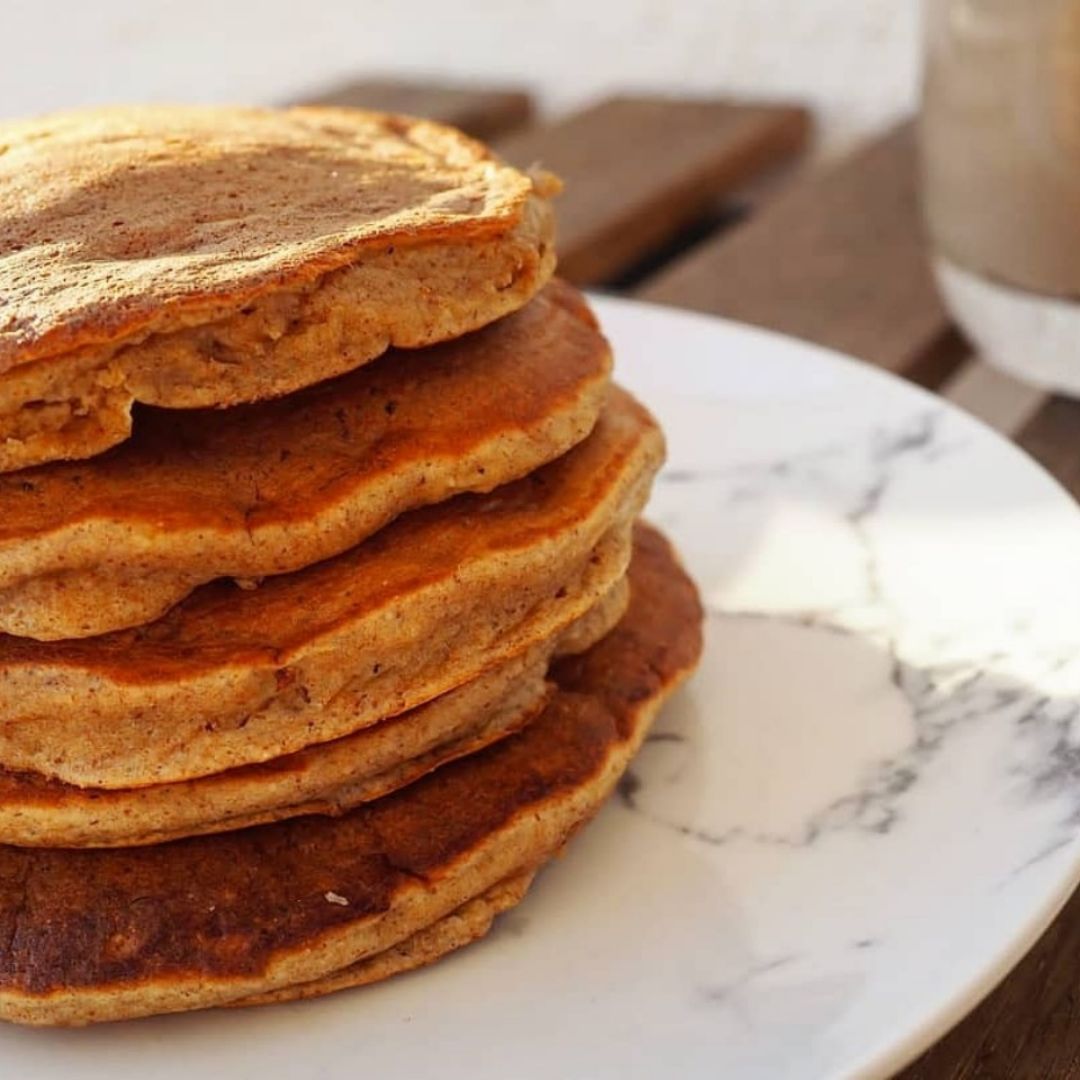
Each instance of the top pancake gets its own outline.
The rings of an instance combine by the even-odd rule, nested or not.
[[[130,441],[87,462],[55,463],[0,478],[0,631],[47,640],[85,637],[150,622],[205,581],[220,577],[255,578],[292,571],[330,557],[366,538],[400,513],[466,491],[485,491],[523,476],[570,449],[592,430],[604,398],[610,365],[610,351],[582,297],[568,285],[554,281],[527,307],[475,333],[419,352],[394,352],[360,370],[278,400],[229,410],[141,411]]]
[[[132,400],[169,407],[224,405],[279,395],[364,364],[393,344],[411,348],[458,336],[522,306],[552,273],[551,178],[534,179],[498,161],[481,145],[439,124],[353,110],[154,107],[95,109],[0,125],[0,471],[58,458],[89,456],[127,437]]]

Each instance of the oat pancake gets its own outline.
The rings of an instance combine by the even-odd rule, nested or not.
[[[623,574],[629,559],[629,524],[642,506],[663,451],[662,435],[650,415],[625,392],[613,387],[592,435],[560,459],[487,495],[466,495],[404,515],[356,547],[314,567],[267,579],[249,592],[222,581],[203,586],[161,619],[145,627],[78,641],[42,642],[0,635],[0,764],[92,787],[132,787],[183,780],[269,759],[350,733],[428,701],[557,632],[587,611]]]
[[[0,848],[0,939],[10,943],[0,955],[0,1017],[35,1024],[76,1024],[235,1003],[292,988],[296,997],[348,985],[348,968],[397,946],[552,855],[598,809],[639,745],[658,706],[698,660],[701,611],[694,588],[658,534],[640,530],[631,569],[631,607],[616,629],[586,653],[558,663],[552,671],[558,689],[544,712],[523,731],[436,771],[413,785],[337,818],[312,817],[149,847],[90,851]]]
[[[498,915],[515,906],[523,900],[536,875],[536,870],[527,870],[503,881],[394,946],[322,978],[223,1003],[226,1007],[243,1007],[317,998],[336,991],[364,986],[428,965],[486,935]]]
[[[462,339],[417,352],[394,351],[368,367],[275,401],[228,410],[146,410],[138,415],[133,438],[111,452],[85,462],[54,464],[0,477],[0,631],[49,640],[89,636],[150,622],[201,583],[223,576],[255,578],[299,569],[352,547],[404,510],[440,501],[460,491],[486,491],[526,474],[568,450],[590,432],[605,397],[611,352],[579,292],[555,281],[524,309]]]
[[[521,728],[542,710],[552,691],[546,676],[550,657],[583,651],[609,631],[624,613],[630,594],[625,577],[592,609],[555,638],[544,641],[420,707],[347,736],[259,764],[179,783],[115,790],[80,788],[34,774],[0,770],[0,842],[25,846],[64,847],[104,847],[156,843],[185,836],[223,831],[310,813],[336,814],[400,788],[448,761],[476,751]]]
[[[436,123],[355,110],[322,108],[266,109],[149,106],[100,108],[0,124],[0,470],[95,454],[128,436],[132,401],[178,408],[228,405],[280,395],[367,363],[393,345],[412,348],[456,337],[521,307],[547,280],[554,266],[550,177],[531,177],[498,161],[479,143]]]

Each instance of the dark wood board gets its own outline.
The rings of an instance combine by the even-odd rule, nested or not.
[[[913,130],[907,124],[872,142],[841,163],[821,167],[780,190],[742,224],[699,246],[635,291],[641,298],[718,314],[779,331],[849,353],[929,386],[941,382],[965,355],[937,293],[927,257],[918,208]]]
[[[794,158],[804,148],[810,127],[806,110],[788,106],[738,105],[722,102],[623,97],[608,100],[557,122],[528,128],[496,143],[498,151],[522,168],[538,164],[562,176],[567,190],[558,202],[560,273],[577,284],[596,285],[610,281],[696,219],[710,212],[716,200],[759,178],[764,173]]]
[[[304,99],[301,103],[360,107],[419,116],[450,124],[481,140],[490,140],[529,122],[533,111],[530,96],[523,89],[480,85],[370,78],[328,87],[326,91]]]

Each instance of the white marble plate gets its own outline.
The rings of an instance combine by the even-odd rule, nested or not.
[[[0,1031],[0,1074],[26,1080],[75,1076],[88,1080],[377,1076],[474,1078],[799,1077],[881,1076],[902,1065],[977,1002],[1032,943],[1070,893],[1080,868],[1080,514],[1067,496],[1016,449],[936,398],[823,350],[724,322],[606,299],[598,307],[617,349],[620,377],[652,405],[670,433],[670,459],[650,512],[677,540],[710,608],[703,669],[665,713],[615,801],[486,941],[428,970],[381,986],[298,1006],[173,1017],[78,1032]]]

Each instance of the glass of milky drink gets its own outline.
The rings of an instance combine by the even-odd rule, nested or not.
[[[925,65],[920,133],[924,208],[939,282],[952,315],[989,361],[1030,383],[1080,396],[1080,0],[925,0]]]

